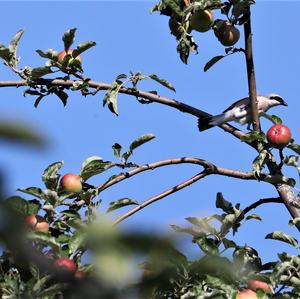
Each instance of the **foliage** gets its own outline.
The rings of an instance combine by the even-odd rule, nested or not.
[[[251,172],[240,172],[229,169],[221,169],[210,162],[194,158],[189,160],[205,169],[192,178],[143,202],[122,195],[108,202],[103,202],[102,191],[141,172],[168,165],[185,163],[187,158],[165,160],[143,165],[130,161],[136,150],[156,137],[152,134],[145,134],[132,141],[126,151],[117,141],[112,147],[115,160],[106,160],[99,156],[92,156],[82,161],[79,172],[83,189],[76,193],[66,192],[60,182],[63,161],[56,161],[46,167],[41,177],[44,186],[35,186],[17,189],[24,197],[17,195],[5,199],[0,185],[1,209],[0,237],[3,247],[0,258],[0,298],[33,298],[42,299],[75,298],[167,298],[171,299],[214,298],[234,299],[241,290],[249,288],[249,279],[267,283],[269,290],[256,289],[257,298],[298,298],[300,291],[300,256],[283,252],[278,254],[278,259],[263,264],[258,251],[247,243],[237,244],[235,237],[243,225],[250,220],[263,221],[260,216],[251,212],[260,205],[270,203],[284,203],[291,213],[299,208],[299,194],[294,194],[296,179],[285,176],[285,166],[293,167],[299,172],[300,146],[293,140],[278,152],[279,160],[273,155],[276,150],[267,142],[265,133],[260,130],[254,130],[247,133],[239,131],[240,140],[255,149],[257,153],[253,160]],[[35,51],[39,56],[48,59],[44,66],[19,68],[21,60],[17,55],[17,49],[24,31],[20,29],[7,46],[0,44],[0,57],[6,66],[22,79],[26,88],[24,95],[35,96],[35,108],[48,95],[55,94],[65,106],[68,102],[69,93],[78,91],[83,96],[95,95],[101,90],[105,90],[102,104],[117,116],[119,112],[118,105],[118,94],[124,93],[135,97],[142,104],[157,102],[179,109],[198,117],[208,114],[187,105],[158,96],[157,91],[143,92],[137,88],[141,80],[151,80],[172,91],[176,91],[171,83],[155,74],[146,75],[139,72],[120,73],[111,84],[97,84],[85,76],[80,56],[97,44],[92,41],[82,42],[72,49],[77,28],[71,28],[62,35],[64,56],[61,60],[59,52],[53,49]],[[244,208],[225,199],[221,192],[217,193],[215,206],[221,213],[203,217],[187,217],[188,226],[170,225],[175,232],[189,234],[199,251],[199,258],[192,260],[177,249],[175,236],[157,236],[138,232],[122,233],[116,228],[117,224],[154,201],[193,183],[200,178],[212,174],[229,176],[239,179],[252,179],[268,183],[275,187],[281,197],[272,199],[262,199]],[[194,32],[190,25],[190,17],[199,10],[216,10],[232,25],[245,30],[251,19],[250,8],[254,0],[231,0],[223,2],[219,0],[161,0],[151,9],[177,22],[179,34],[174,34],[180,59],[187,64],[190,53],[197,53],[198,46],[193,36]],[[44,141],[39,135],[26,127],[9,122],[0,124],[0,138],[38,146],[44,145]],[[225,54],[215,56],[204,65],[205,72],[224,58],[237,53],[247,54],[247,49],[234,46],[224,48]],[[286,243],[299,250],[298,239],[279,230],[267,234],[264,238]],[[54,261],[65,257],[76,263],[77,269],[74,273],[58,266]],[[38,214],[39,222],[49,224],[49,231],[40,231],[36,223],[28,223],[27,216]],[[283,122],[278,116],[260,113],[259,117],[264,117],[276,125]],[[286,203],[281,188],[286,188],[293,199]],[[219,40],[218,19],[210,27]],[[293,217],[289,224],[300,228],[300,217]],[[115,212],[131,207],[112,223]],[[95,176],[103,183],[94,186],[88,181]],[[141,262],[139,271],[131,265]]]

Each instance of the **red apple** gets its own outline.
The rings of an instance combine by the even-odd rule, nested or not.
[[[49,231],[49,226],[48,224],[43,217],[40,216],[35,214],[31,214],[26,217],[25,220],[28,224],[34,231],[46,233]]]
[[[58,62],[62,63],[64,59],[67,54],[70,55],[71,55],[74,50],[73,49],[69,49],[67,52],[63,50],[64,51],[61,51],[58,55]],[[81,56],[79,55],[77,56],[76,57],[76,58],[71,57],[68,63],[69,65],[73,64],[77,64],[81,65],[82,61]]]
[[[240,37],[240,33],[239,31],[231,22],[223,20],[219,20],[214,26],[214,32],[216,36],[223,46],[232,46],[238,41]]]
[[[270,145],[275,148],[281,149],[283,148],[290,142],[291,138],[291,134],[290,129],[286,126],[281,124],[277,124],[275,125],[274,125],[268,130],[267,135],[267,139]]]
[[[249,289],[253,290],[254,291],[258,290],[256,289],[260,289],[262,290],[266,293],[268,294],[272,293],[271,289],[268,283],[262,281],[256,280],[249,280],[247,283]]]
[[[255,292],[249,289],[245,289],[241,291],[237,294],[236,299],[258,299],[258,298]]]
[[[76,279],[80,280],[85,278],[87,276],[87,272],[81,270],[77,270],[74,275]]]
[[[63,189],[65,191],[75,193],[79,193],[82,189],[81,177],[75,174],[71,173],[67,173],[61,178],[60,185]]]
[[[77,267],[76,263],[72,260],[68,258],[60,258],[56,260],[55,260],[54,264],[58,267],[66,270],[70,272],[75,273],[77,268]]]

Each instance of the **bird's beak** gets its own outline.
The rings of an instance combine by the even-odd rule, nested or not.
[[[284,100],[282,103],[283,106],[288,106],[288,105]]]

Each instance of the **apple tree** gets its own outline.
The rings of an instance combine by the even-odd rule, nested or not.
[[[160,0],[152,9],[152,13],[160,13],[161,17],[166,18],[181,62],[187,65],[190,55],[198,53],[197,34],[210,31],[224,48],[224,54],[213,57],[204,66],[205,73],[226,57],[240,53],[245,60],[247,79],[250,110],[252,130],[240,129],[228,123],[218,124],[219,128],[255,151],[250,171],[222,167],[201,157],[180,157],[151,162],[141,165],[132,159],[135,150],[141,150],[155,138],[155,134],[145,134],[130,141],[127,149],[117,142],[112,145],[112,159],[106,159],[96,156],[87,157],[82,163],[78,174],[64,172],[63,161],[50,161],[41,175],[43,186],[32,186],[17,189],[18,194],[8,197],[1,187],[1,213],[0,238],[3,245],[0,260],[0,290],[1,298],[112,298],[253,298],[300,298],[300,257],[291,253],[278,253],[278,259],[263,264],[259,251],[245,243],[240,245],[234,238],[242,225],[249,220],[261,221],[261,217],[253,212],[255,208],[268,204],[279,204],[291,214],[289,225],[300,229],[300,213],[299,192],[295,187],[297,178],[290,177],[285,174],[286,165],[293,167],[299,172],[298,162],[300,147],[292,137],[291,131],[278,116],[259,112],[257,108],[257,94],[253,50],[251,6],[255,4],[254,0]],[[140,72],[120,73],[113,82],[107,83],[95,81],[85,74],[81,56],[97,44],[93,41],[75,43],[77,28],[71,28],[62,35],[63,49],[35,50],[41,59],[45,59],[45,64],[37,67],[23,66],[17,52],[24,30],[19,30],[7,45],[0,44],[0,56],[5,66],[17,76],[18,80],[0,81],[0,88],[17,87],[23,89],[23,95],[34,99],[34,107],[38,109],[40,104],[50,96],[55,94],[65,107],[73,93],[80,93],[82,97],[91,97],[104,92],[103,103],[113,114],[119,115],[118,98],[123,95],[134,97],[141,105],[156,103],[195,117],[195,126],[211,115],[207,112],[154,91],[144,91],[139,88],[141,81],[149,80],[170,90],[176,91],[171,83],[155,74],[144,74]],[[122,222],[148,206],[210,176],[222,176],[245,181],[256,181],[272,186],[276,197],[262,198],[245,207],[236,202],[231,202],[224,198],[221,190],[210,190],[216,194],[215,205],[219,212],[205,217],[192,216],[187,218],[188,226],[172,224],[173,231],[188,234],[199,249],[199,258],[194,260],[186,256],[177,248],[174,236],[121,232]],[[142,173],[167,166],[189,164],[201,168],[194,176],[141,202],[125,197],[110,202],[106,213],[98,213],[102,203],[101,196],[103,191]],[[1,139],[42,145],[42,139],[26,127],[9,123],[0,123]],[[265,238],[287,243],[299,250],[298,242],[295,237],[280,231],[272,231]],[[261,116],[267,118],[270,124],[267,133],[263,131],[260,120]],[[114,220],[111,212],[121,209],[121,214]],[[101,183],[95,185],[89,180],[96,176]],[[114,174],[104,180],[104,175],[109,169]]]

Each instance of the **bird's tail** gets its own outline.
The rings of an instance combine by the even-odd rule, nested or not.
[[[198,125],[199,131],[203,131],[215,126],[217,126],[223,124],[225,121],[225,114],[223,113],[218,115],[205,117],[203,118],[199,118],[198,121]]]

